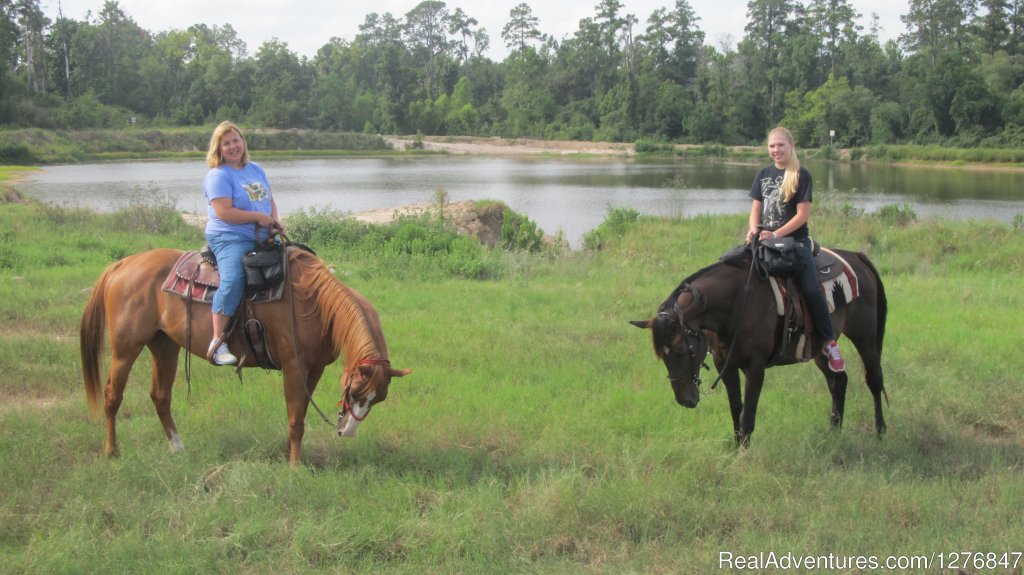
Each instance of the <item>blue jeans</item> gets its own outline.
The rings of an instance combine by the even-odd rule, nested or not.
[[[229,317],[234,315],[243,297],[246,285],[246,278],[241,256],[254,249],[254,240],[240,235],[222,233],[214,235],[206,235],[207,242],[216,257],[220,278],[220,285],[215,293],[212,304],[212,311]]]
[[[817,277],[817,273],[809,246],[810,240],[798,240],[796,246],[796,252],[800,263],[796,274],[799,288],[807,303],[817,335],[827,342],[836,338],[834,332],[826,300],[821,290]]]

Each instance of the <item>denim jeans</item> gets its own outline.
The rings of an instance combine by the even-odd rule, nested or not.
[[[799,266],[797,272],[797,281],[800,290],[808,304],[816,333],[826,342],[835,339],[834,331],[826,300],[821,290],[817,277],[817,273],[809,246],[810,239],[797,241],[796,250],[799,261]]]
[[[246,285],[246,278],[241,256],[254,249],[254,240],[240,235],[222,233],[214,235],[206,235],[207,242],[216,257],[220,278],[220,285],[215,293],[212,304],[213,312],[228,316],[234,315],[243,297]]]

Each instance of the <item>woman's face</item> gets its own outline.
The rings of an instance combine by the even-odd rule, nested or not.
[[[788,139],[780,133],[770,135],[768,143],[768,148],[769,154],[777,167],[783,168],[788,164],[792,150],[792,146]]]
[[[237,131],[229,130],[223,134],[220,140],[220,152],[224,163],[236,168],[240,166],[242,158],[245,152],[245,142]]]

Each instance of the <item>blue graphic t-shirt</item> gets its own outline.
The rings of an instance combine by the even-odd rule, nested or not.
[[[812,202],[812,179],[809,171],[801,166],[796,192],[788,202],[783,202],[781,186],[786,172],[772,165],[764,168],[756,175],[748,196],[752,199],[762,201],[761,225],[770,230],[775,230],[784,225],[797,214],[796,206],[799,202]],[[808,226],[805,224],[789,234],[796,239],[801,240],[809,236]]]
[[[206,227],[206,234],[232,233],[255,240],[255,227],[254,223],[238,224],[231,224],[218,219],[210,201],[219,198],[231,198],[231,206],[243,210],[272,214],[271,189],[264,170],[254,162],[250,162],[239,170],[226,165],[208,170],[203,184],[204,194],[208,203],[208,221]],[[261,235],[266,236],[266,230],[261,230]]]

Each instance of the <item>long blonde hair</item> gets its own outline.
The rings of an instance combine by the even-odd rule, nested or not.
[[[208,167],[213,168],[219,167],[224,163],[223,156],[220,150],[221,140],[226,133],[233,131],[237,133],[245,145],[245,149],[240,161],[241,166],[247,165],[249,161],[249,156],[247,143],[244,136],[239,128],[233,123],[229,121],[222,121],[214,130],[211,136],[206,157]]]
[[[784,127],[780,126],[772,129],[768,136],[769,142],[773,135],[779,135],[785,138],[788,142],[790,146],[790,156],[785,168],[785,173],[781,187],[782,195],[782,200],[786,202],[790,201],[796,193],[799,183],[800,162],[796,152],[795,142],[791,131]]]

